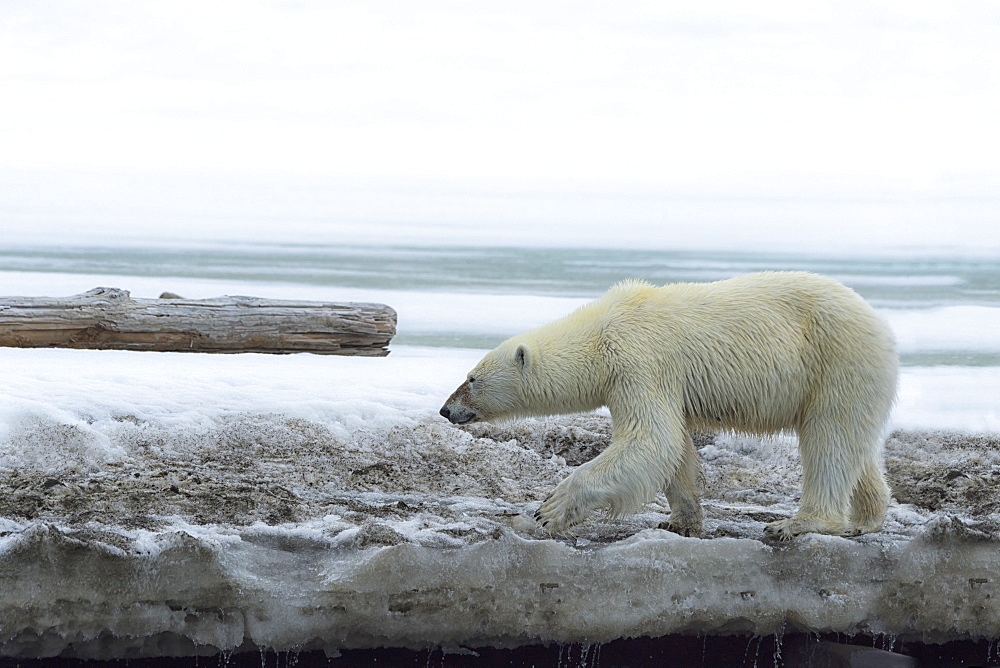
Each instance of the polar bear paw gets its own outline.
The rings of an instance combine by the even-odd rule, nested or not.
[[[561,534],[584,521],[600,504],[601,495],[590,482],[585,464],[558,485],[556,489],[544,500],[534,515],[536,521],[550,533]]]
[[[843,536],[848,534],[846,525],[842,522],[835,522],[793,517],[793,518],[772,522],[766,525],[764,531],[765,540],[776,542],[789,542],[802,535],[809,533],[815,533],[828,535]]]
[[[657,528],[678,534],[685,537],[701,538],[703,534],[703,523],[700,518],[678,515],[676,518],[673,513],[667,521],[661,523]]]

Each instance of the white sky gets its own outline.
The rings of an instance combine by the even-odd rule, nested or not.
[[[859,243],[951,244],[1000,250],[1000,4],[993,0],[948,2],[583,2],[389,2],[57,1],[0,0],[0,187],[0,223],[17,237],[53,233],[67,220],[112,231],[139,220],[182,227],[185,234],[226,234],[236,218],[315,230],[316,225],[386,225],[404,238],[436,230],[440,240],[460,238],[468,225],[486,239],[501,222],[524,235],[548,224],[555,240],[578,224],[615,232],[625,243],[640,244],[664,225],[677,225],[679,245],[746,244],[754,234],[732,232],[732,225],[753,226],[757,235],[777,241],[817,224],[819,245],[850,234]]]

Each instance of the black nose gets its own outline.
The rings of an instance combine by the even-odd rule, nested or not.
[[[450,410],[446,407],[442,407],[439,412],[443,417],[450,420],[450,416],[451,414]]]

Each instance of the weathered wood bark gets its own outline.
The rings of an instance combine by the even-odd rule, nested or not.
[[[383,356],[388,354],[387,346],[395,332],[396,312],[386,305],[373,303],[328,303],[231,296],[200,300],[178,298],[156,299],[132,299],[128,291],[112,288],[97,288],[82,294],[63,299],[28,297],[0,297],[0,346],[29,348],[44,347],[230,353],[246,352],[273,353],[307,352],[321,354]]]

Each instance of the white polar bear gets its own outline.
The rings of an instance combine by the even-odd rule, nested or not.
[[[587,411],[607,405],[614,423],[611,443],[599,456],[577,468],[541,505],[535,517],[552,532],[560,533],[583,521],[594,509],[607,508],[616,515],[635,511],[664,489],[671,508],[671,529],[687,535],[701,535],[703,519],[700,498],[701,463],[687,430],[728,430],[756,434],[796,430],[804,473],[800,510],[793,518],[770,523],[764,531],[770,539],[787,540],[808,532],[847,536],[880,530],[890,495],[880,465],[884,430],[895,395],[898,362],[891,330],[862,298],[838,282],[809,273],[769,271],[706,284],[676,284],[659,287],[640,281],[624,281],[564,318],[509,339],[485,356],[439,411],[453,423]]]

